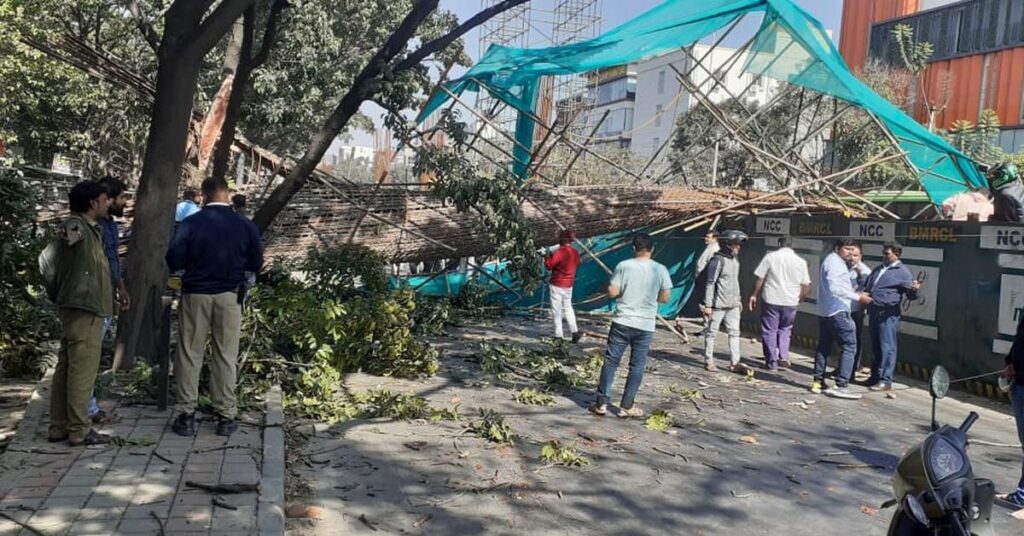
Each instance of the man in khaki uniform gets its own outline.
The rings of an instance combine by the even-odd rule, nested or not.
[[[183,436],[195,435],[195,417],[199,380],[208,335],[212,335],[212,352],[210,367],[210,396],[218,419],[217,435],[229,436],[236,428],[236,370],[241,326],[242,304],[246,282],[246,272],[259,273],[263,263],[262,249],[258,230],[251,221],[233,210],[230,204],[230,191],[224,179],[208,178],[202,184],[203,197],[206,201],[204,208],[179,224],[166,258],[170,271],[183,270],[180,315],[179,343],[174,366],[178,415],[173,424],[173,431]]]
[[[102,232],[98,220],[107,217],[108,201],[103,189],[97,182],[87,181],[75,185],[69,193],[71,216],[59,226],[55,241],[54,276],[49,289],[57,308],[63,331],[56,369],[53,378],[51,398],[51,421],[48,435],[51,442],[66,440],[73,446],[101,444],[109,441],[109,437],[99,434],[92,429],[87,409],[99,367],[104,319],[112,314],[112,287],[109,266],[104,250]]]

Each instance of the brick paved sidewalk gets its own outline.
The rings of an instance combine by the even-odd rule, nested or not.
[[[182,438],[169,429],[170,411],[160,412],[153,407],[117,407],[118,421],[105,426],[100,430],[127,439],[130,444],[71,448],[66,443],[51,444],[46,441],[46,416],[27,422],[19,430],[19,435],[0,459],[0,512],[28,525],[45,534],[161,534],[161,524],[165,534],[253,534],[262,532],[258,526],[260,502],[257,492],[222,495],[185,487],[186,480],[205,484],[260,483],[263,460],[263,428],[240,423],[239,430],[228,439],[214,435],[214,421],[200,421],[196,438]],[[0,535],[33,534],[11,521],[0,517]],[[213,506],[215,497],[236,509]],[[44,398],[36,397],[32,404],[49,404]]]

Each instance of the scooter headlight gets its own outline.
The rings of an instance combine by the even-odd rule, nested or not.
[[[931,526],[924,507],[918,498],[913,495],[909,494],[904,497],[903,505],[905,511],[910,513],[911,515],[917,522],[926,527]]]
[[[940,436],[932,443],[928,456],[929,467],[935,482],[941,481],[962,471],[965,465],[965,460],[963,454],[954,445],[944,438]]]

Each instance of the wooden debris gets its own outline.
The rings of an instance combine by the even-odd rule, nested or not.
[[[212,485],[200,483],[192,481],[186,481],[186,487],[194,488],[213,493],[234,494],[253,492],[259,491],[259,484],[255,483],[244,483],[226,484]]]

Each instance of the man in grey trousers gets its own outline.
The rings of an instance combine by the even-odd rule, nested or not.
[[[730,371],[737,372],[742,371],[740,348],[740,317],[742,309],[742,300],[739,282],[739,266],[738,257],[742,242],[748,238],[742,231],[730,230],[722,233],[719,239],[721,247],[708,264],[701,309],[707,321],[704,333],[704,347],[705,369],[709,371],[717,370],[714,360],[714,345],[719,326],[724,322],[729,341],[731,362]]]

